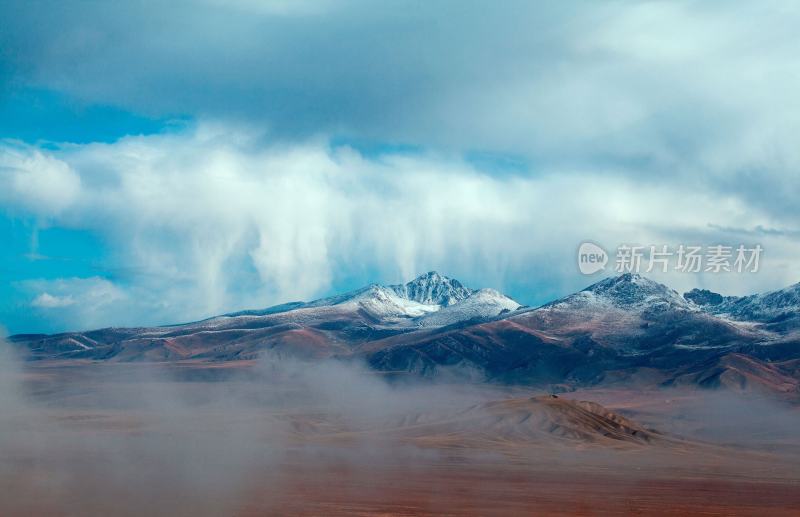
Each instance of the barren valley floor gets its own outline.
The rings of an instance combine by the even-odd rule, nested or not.
[[[790,404],[747,395],[696,390],[638,391],[623,388],[578,391],[554,397],[524,389],[473,385],[439,385],[391,387],[363,372],[313,371],[307,376],[293,372],[250,372],[247,367],[209,374],[207,366],[190,373],[141,365],[31,363],[13,374],[20,395],[4,399],[0,448],[0,506],[4,515],[537,515],[797,515],[800,509],[800,441],[796,437],[798,410]]]

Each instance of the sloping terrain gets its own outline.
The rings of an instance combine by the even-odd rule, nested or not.
[[[687,369],[715,363],[735,352],[756,361],[785,361],[800,354],[799,341],[788,335],[712,315],[664,286],[637,275],[622,275],[601,281],[584,290],[536,309],[515,312],[503,318],[462,328],[447,327],[429,332],[389,337],[368,343],[362,347],[374,369],[408,371],[429,375],[438,370],[453,370],[455,366],[475,368],[491,380],[516,383],[574,386],[613,382],[632,382],[648,384],[667,384],[675,382],[675,376],[685,376]],[[786,371],[776,366],[762,371],[763,376],[776,375],[774,379],[764,381],[765,386],[783,386],[777,391],[784,392]],[[693,377],[701,387],[728,386],[700,381],[700,377]]]
[[[767,323],[796,317],[800,308],[800,282],[786,288],[770,292],[739,297],[733,296],[727,297],[705,290],[694,289],[683,296],[687,299],[692,301],[711,313],[725,316],[737,320]]]
[[[731,353],[718,358],[714,358],[706,362],[688,367],[686,373],[679,373],[667,384],[676,386],[685,385],[697,385],[702,387],[715,388],[723,387],[735,391],[755,391],[765,393],[800,393],[800,380],[791,375],[791,370],[775,364],[766,363],[752,357],[735,353]]]
[[[294,302],[262,310],[235,313],[188,324],[158,328],[110,329],[53,335],[17,335],[10,339],[35,359],[131,361],[198,361],[223,362],[255,359],[265,351],[312,359],[334,357],[364,360],[375,370],[428,377],[451,376],[548,387],[557,390],[604,383],[633,383],[645,385],[690,385],[736,389],[766,389],[781,393],[797,393],[797,369],[786,366],[800,357],[800,335],[791,323],[799,318],[796,302],[798,285],[773,293],[733,299],[702,291],[693,291],[683,296],[663,285],[630,273],[602,280],[583,290],[537,308],[522,308],[516,302],[492,289],[474,290],[432,271],[402,285],[388,286],[372,285],[355,291],[310,302]]]
[[[519,304],[495,291],[468,289],[455,280],[430,272],[402,285],[388,286],[372,285],[352,292],[308,302],[293,302],[266,309],[233,313],[197,322],[166,327],[119,329],[114,328],[85,332],[74,332],[52,335],[13,335],[11,340],[25,348],[36,358],[85,359],[127,361],[169,361],[191,359],[222,361],[251,359],[264,350],[276,350],[285,354],[319,358],[346,354],[353,346],[385,337],[414,331],[422,327],[433,328],[465,322],[483,321],[518,308]]]
[[[593,402],[569,400],[550,395],[527,398],[518,398],[489,402],[472,407],[451,417],[439,421],[407,425],[395,431],[422,444],[435,444],[439,446],[469,444],[491,446],[522,446],[563,444],[572,446],[637,447],[659,444],[666,445],[670,441],[656,431],[646,429],[640,425]]]
[[[765,400],[729,396],[692,390],[631,390],[613,393],[589,390],[554,398],[548,395],[531,397],[528,389],[481,385],[441,384],[387,385],[377,373],[346,370],[332,377],[304,362],[308,370],[238,370],[237,374],[206,378],[208,371],[233,369],[230,363],[176,362],[161,364],[98,361],[50,362],[29,362],[11,377],[24,379],[21,385],[5,380],[0,443],[0,506],[3,515],[110,515],[122,508],[136,508],[130,514],[167,515],[528,515],[532,509],[546,515],[795,515],[800,504],[796,408],[783,404],[759,411]]]

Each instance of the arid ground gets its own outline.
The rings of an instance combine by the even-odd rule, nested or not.
[[[585,390],[556,396],[527,389],[464,384],[390,382],[362,369],[338,364],[307,364],[288,360],[262,363],[169,366],[80,362],[28,363],[4,374],[0,446],[0,503],[3,515],[556,515],[796,515],[800,510],[800,441],[796,434],[800,413],[791,403],[750,394],[701,390]]]

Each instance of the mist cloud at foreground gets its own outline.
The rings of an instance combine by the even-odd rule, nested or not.
[[[218,515],[236,512],[249,502],[269,508],[308,500],[301,487],[326,486],[334,479],[355,491],[350,497],[361,500],[365,490],[387,490],[394,477],[420,476],[434,486],[452,482],[438,470],[455,460],[460,470],[485,461],[500,469],[516,464],[515,454],[523,454],[524,464],[551,472],[601,465],[634,477],[663,475],[663,469],[686,468],[687,457],[655,450],[640,454],[591,447],[584,452],[556,442],[525,454],[523,441],[512,457],[466,446],[446,449],[412,447],[396,431],[408,422],[442,421],[482,402],[530,394],[483,385],[451,382],[390,384],[355,364],[332,362],[313,363],[266,355],[254,369],[220,373],[213,370],[171,369],[145,364],[73,364],[26,366],[4,346],[0,350],[0,498],[6,511],[65,511],[69,514],[173,514]],[[789,443],[798,423],[798,411],[763,399],[717,393],[695,394],[692,403],[669,414],[654,415],[662,430],[696,436],[713,443],[732,443],[746,447]],[[681,393],[666,391],[662,397],[678,399]],[[463,429],[467,437],[481,429]],[[346,493],[331,496],[348,498]]]
[[[681,243],[761,243],[766,251],[759,274],[668,275],[660,279],[680,290],[702,285],[731,295],[787,286],[800,276],[795,259],[800,245],[789,233],[745,230],[791,227],[793,218],[765,211],[739,194],[699,190],[688,185],[636,181],[610,167],[601,174],[585,168],[543,170],[538,174],[491,174],[454,155],[388,152],[374,157],[320,139],[298,144],[269,143],[254,127],[203,124],[173,133],[125,138],[113,144],[62,145],[54,149],[15,143],[0,145],[0,205],[22,220],[33,221],[34,228],[69,228],[98,236],[97,261],[110,269],[94,276],[21,279],[13,282],[47,330],[71,330],[105,326],[163,324],[197,319],[237,309],[261,307],[291,300],[302,300],[378,281],[389,283],[405,281],[426,270],[437,269],[476,287],[496,287],[527,304],[543,303],[580,288],[592,280],[574,274],[576,245],[589,238],[611,247],[627,242],[677,245]],[[16,327],[15,332],[36,330]]]
[[[356,366],[333,363],[312,364],[267,356],[255,372],[240,373],[211,379],[164,370],[152,365],[105,365],[26,369],[3,343],[0,360],[0,504],[3,512],[64,512],[75,514],[223,515],[239,509],[243,503],[265,493],[278,500],[295,497],[290,486],[279,485],[293,478],[283,470],[314,473],[344,468],[368,477],[388,465],[435,457],[435,453],[401,446],[376,434],[357,435],[337,447],[304,442],[300,436],[332,431],[367,430],[394,422],[409,414],[449,412],[484,399],[488,394],[471,387],[437,386],[393,388]]]

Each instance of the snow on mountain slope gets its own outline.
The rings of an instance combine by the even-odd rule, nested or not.
[[[600,281],[578,292],[561,299],[545,305],[541,309],[579,309],[589,311],[596,310],[619,309],[629,312],[635,312],[657,308],[668,308],[693,309],[692,305],[675,291],[661,284],[637,274],[626,273],[615,277],[610,277]]]
[[[430,327],[435,326],[443,326],[478,318],[485,319],[495,317],[507,312],[513,311],[519,308],[520,304],[493,289],[481,289],[462,301],[443,308],[436,312],[425,315],[419,321],[420,326]]]
[[[457,280],[441,275],[435,271],[431,271],[416,278],[408,283],[389,287],[402,298],[426,305],[432,305],[449,306],[464,300],[473,294],[474,290],[465,287]]]
[[[706,313],[695,305],[680,297],[677,292],[661,284],[635,274],[625,274],[605,279],[592,285],[581,291],[536,309],[511,316],[510,320],[555,336],[583,336],[587,343],[594,343],[623,354],[635,355],[652,354],[657,350],[669,357],[664,360],[673,363],[680,354],[676,350],[708,350],[733,348],[764,340],[769,336],[748,326],[723,320]]]
[[[466,287],[458,281],[431,271],[403,284],[384,286],[376,284],[342,294],[306,302],[292,302],[261,310],[242,311],[205,321],[204,323],[222,323],[227,318],[278,316],[287,319],[307,319],[311,313],[322,311],[363,311],[387,325],[407,325],[416,326],[416,319],[425,318],[443,309],[454,308],[439,319],[426,319],[425,325],[446,324],[473,318],[495,316],[504,310],[514,310],[520,305],[495,291],[490,295]]]
[[[259,311],[244,311],[229,316],[271,314],[316,308],[335,307],[354,310],[362,309],[378,319],[388,319],[387,323],[396,323],[400,320],[419,318],[447,307],[453,306],[471,297],[476,291],[464,286],[458,281],[431,271],[420,276],[404,284],[385,286],[375,284],[353,291],[304,303],[293,303]],[[477,310],[477,298],[471,306]],[[492,301],[493,305],[489,312],[493,312],[496,302]],[[465,306],[460,313],[467,315]],[[456,313],[452,313],[450,318],[456,317]],[[488,311],[483,309],[480,314]]]
[[[761,379],[784,371],[782,366],[757,368],[749,363],[717,364],[725,354],[741,354],[769,365],[787,364],[786,374],[796,378],[799,335],[793,325],[796,319],[759,324],[722,319],[702,309],[698,302],[684,300],[667,287],[637,275],[623,275],[607,279],[537,309],[521,310],[516,302],[491,289],[475,291],[432,271],[401,286],[372,285],[352,292],[307,303],[297,302],[255,311],[247,311],[188,324],[153,328],[109,329],[53,335],[17,335],[8,339],[14,346],[27,351],[32,359],[83,359],[107,361],[251,361],[266,351],[301,357],[364,357],[373,369],[429,375],[479,375],[502,382],[580,385],[631,378],[660,383],[681,374],[689,384],[703,383],[724,366],[727,372],[717,377],[726,382],[750,382],[749,371],[757,369]],[[727,301],[732,306],[745,306],[793,311],[799,285],[778,292]],[[719,300],[706,294],[694,300]]]
[[[678,307],[688,307],[688,303],[674,290],[664,285],[637,274],[629,273],[603,280],[586,288],[583,292],[590,292],[600,298],[608,301],[617,307],[630,308],[660,304],[665,304]]]
[[[414,318],[439,310],[440,306],[435,304],[424,304],[412,299],[408,299],[398,295],[393,289],[384,286],[374,285],[360,292],[356,295],[344,301],[339,302],[335,305],[348,305],[364,309],[372,315],[379,318]]]
[[[251,310],[245,310],[233,313],[224,314],[220,317],[262,316],[272,314],[276,314],[293,310],[301,307],[306,304],[303,302],[289,302],[270,307],[265,309]]]
[[[800,317],[800,282],[786,288],[770,292],[740,297],[733,296],[725,297],[709,291],[696,289],[684,294],[684,298],[691,301],[708,312],[717,315],[743,321],[768,322]]]
[[[505,312],[515,310],[520,306],[517,302],[492,289],[473,290],[464,286],[458,281],[431,271],[416,278],[406,284],[387,286],[374,285],[358,291],[337,297],[315,301],[307,305],[356,305],[376,317],[386,320],[385,323],[403,323],[402,319],[413,320],[413,324],[426,327],[447,325],[472,319],[493,317]]]

